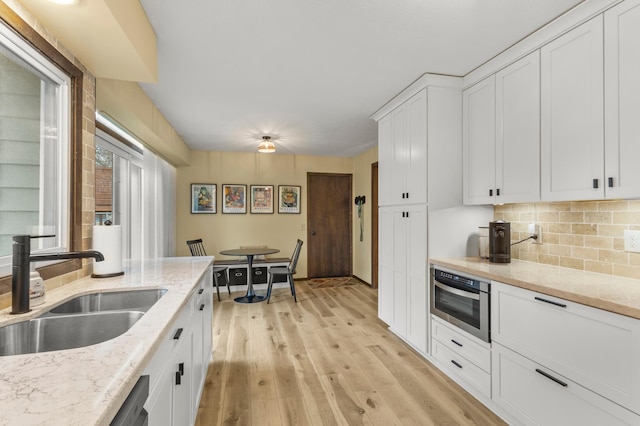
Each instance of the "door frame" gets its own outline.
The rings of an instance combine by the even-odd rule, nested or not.
[[[378,242],[378,163],[377,161],[371,164],[371,227],[372,225],[371,234],[371,288],[378,288],[378,259],[379,255],[378,250],[379,249]]]

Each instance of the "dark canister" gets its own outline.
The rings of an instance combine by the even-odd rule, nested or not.
[[[500,221],[489,222],[489,260],[493,263],[510,263],[510,245],[511,247],[510,238],[510,222]]]

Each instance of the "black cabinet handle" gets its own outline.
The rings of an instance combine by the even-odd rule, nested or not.
[[[406,196],[407,200],[409,198],[409,194],[407,191]]]
[[[451,363],[457,367],[461,369],[463,368],[462,365],[455,361],[456,360],[451,360]]]
[[[489,196],[493,196],[493,189],[490,189],[489,192]]]
[[[199,295],[203,293],[204,291],[204,289],[199,289],[198,293]]]
[[[199,309],[201,311],[203,311],[205,307],[205,304],[202,304]]]
[[[178,367],[178,371],[182,377],[184,374],[184,363],[179,363]]]
[[[593,179],[593,189],[598,189],[599,185],[599,179]]]
[[[402,199],[405,199],[405,194],[403,191],[402,195]]]
[[[409,218],[409,212],[406,212],[406,217]]]
[[[451,342],[460,347],[463,347],[463,344],[460,343],[453,339],[451,339]]]
[[[181,375],[179,371],[176,371],[175,374],[175,381],[176,385],[180,385],[181,383]]]
[[[536,300],[546,303],[556,306],[564,308],[568,307],[566,306],[568,305],[557,302],[553,301],[538,297],[535,297],[535,301]]]
[[[496,190],[496,196],[500,196],[500,190],[498,187]]]
[[[608,177],[608,186],[609,188],[613,188],[614,184],[613,177]]]
[[[180,329],[177,329],[175,334],[174,335],[173,339],[178,341],[183,331],[183,328],[178,328]]]
[[[536,372],[547,378],[564,387],[566,387],[569,385],[565,382],[560,380],[545,372],[540,369],[535,369]]]

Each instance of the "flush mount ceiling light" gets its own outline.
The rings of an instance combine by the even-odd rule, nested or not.
[[[81,1],[79,0],[49,0],[50,2],[63,5],[75,5],[79,3]]]
[[[260,144],[258,148],[258,152],[263,153],[274,153],[276,150],[275,146],[271,141],[271,136],[266,136],[262,136],[262,141]]]

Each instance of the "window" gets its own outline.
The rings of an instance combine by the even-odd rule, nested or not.
[[[122,254],[125,259],[140,259],[142,255],[142,172],[143,156],[141,152],[122,143],[102,130],[96,131],[95,196],[95,225],[103,225],[108,219],[115,225],[122,225]]]
[[[54,238],[32,240],[32,251],[57,251],[68,250],[71,246],[70,193],[70,153],[71,113],[70,105],[71,91],[71,78],[49,60],[6,26],[0,23],[0,276],[9,275],[12,249],[12,234],[54,234]]]

